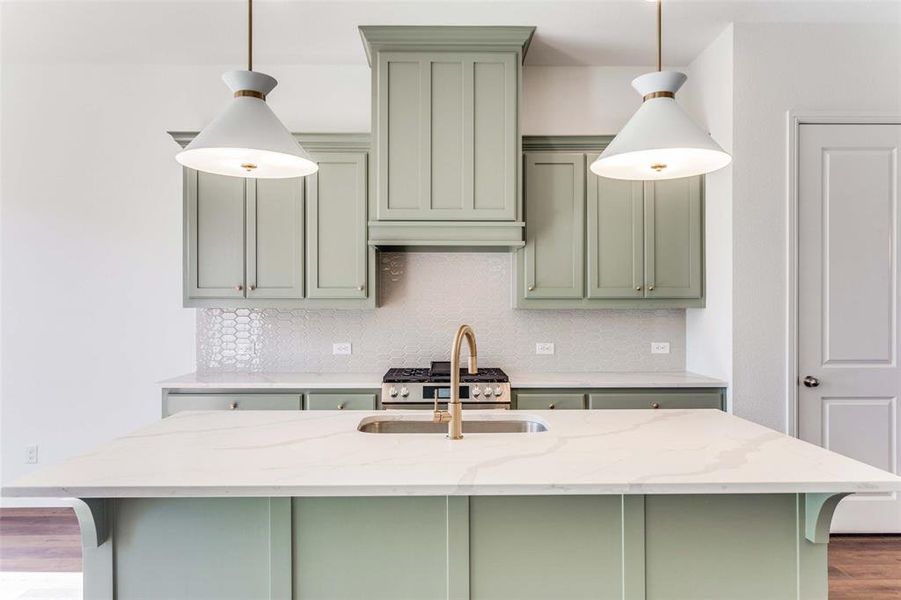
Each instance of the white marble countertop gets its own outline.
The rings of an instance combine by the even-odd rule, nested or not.
[[[223,373],[205,374],[192,373],[159,382],[160,387],[168,389],[337,389],[379,389],[384,373]],[[724,381],[689,372],[613,372],[533,373],[512,371],[508,373],[513,388],[723,388],[727,386]]]
[[[704,494],[729,493],[872,492],[901,491],[901,478],[717,410],[620,410],[612,411],[466,411],[465,419],[538,419],[549,427],[542,433],[466,434],[463,440],[450,441],[442,434],[375,434],[358,432],[357,424],[366,417],[425,419],[431,416],[420,411],[184,411],[63,463],[42,469],[16,481],[2,492],[9,496],[152,497],[449,495],[584,494]]]

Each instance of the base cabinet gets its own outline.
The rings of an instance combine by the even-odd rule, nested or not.
[[[453,496],[198,498],[126,498],[96,501],[110,505],[97,515],[109,515],[99,544],[85,536],[84,571],[86,596],[96,600],[127,600],[152,598],[308,600],[339,599],[545,600],[549,599],[672,600],[727,598],[731,600],[822,600],[828,596],[827,563],[828,535],[813,535],[812,523],[827,533],[834,505],[811,501],[805,494],[769,494]]]
[[[187,410],[301,410],[302,396],[298,394],[171,394],[164,397],[163,417]]]
[[[590,389],[574,391],[570,390],[513,390],[515,408],[521,410],[587,409],[712,409],[725,410],[726,404],[725,388],[666,389],[655,388],[651,389]]]

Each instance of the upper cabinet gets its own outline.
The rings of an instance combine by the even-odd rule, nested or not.
[[[677,308],[704,306],[703,207],[703,177],[652,182],[626,181],[601,178],[588,171],[587,166],[603,147],[604,138],[527,138],[524,156],[525,179],[526,247],[517,253],[514,287],[515,306],[519,308]]]
[[[303,144],[320,166],[318,173],[304,178],[284,179],[248,179],[215,175],[184,169],[184,306],[192,307],[370,308],[375,306],[375,250],[367,245],[367,176],[369,136],[354,134],[322,134],[301,137]],[[186,142],[191,136],[179,135],[175,139]]]
[[[373,109],[372,124],[373,147],[370,208],[370,244],[386,246],[522,246],[522,218],[519,116],[522,61],[534,30],[530,27],[385,27],[360,27],[372,70]]]

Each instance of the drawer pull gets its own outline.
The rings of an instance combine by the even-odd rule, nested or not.
[[[651,407],[654,409],[658,409],[660,408],[660,404],[656,402],[655,402],[651,404]]]
[[[229,406],[229,410],[236,410],[238,407],[238,402],[236,401],[232,401]]]
[[[555,409],[555,404],[553,403],[548,405],[548,409],[552,409],[551,410]]]
[[[343,410],[345,408],[345,404],[343,403],[342,403],[337,406],[338,411],[339,410]]]

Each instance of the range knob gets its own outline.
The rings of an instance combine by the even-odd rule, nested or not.
[[[492,391],[490,387],[486,387],[486,388],[484,391],[484,396],[487,397],[493,396],[492,395]]]
[[[407,397],[409,395],[409,391],[405,386],[403,387],[402,387],[400,391],[400,395],[403,397]]]
[[[495,386],[494,391],[494,395],[499,397],[500,396],[502,395],[502,388],[499,386]]]
[[[481,390],[478,386],[474,386],[471,390],[471,393],[473,397],[477,397],[481,394]]]
[[[393,386],[388,389],[389,394],[392,398],[397,396],[398,393],[396,388]]]

